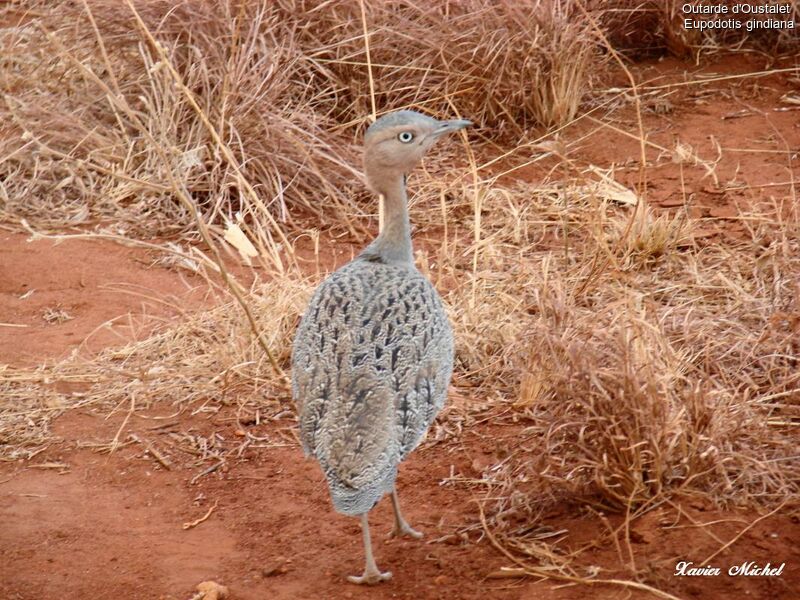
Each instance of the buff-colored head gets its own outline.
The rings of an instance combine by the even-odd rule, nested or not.
[[[402,110],[382,116],[369,127],[365,135],[364,156],[365,173],[369,187],[377,193],[383,193],[385,185],[407,173],[417,166],[428,149],[445,134],[464,128],[472,124],[469,120],[455,120],[441,121],[415,111]]]

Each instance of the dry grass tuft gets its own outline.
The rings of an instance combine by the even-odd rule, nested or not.
[[[470,0],[460,3],[422,5],[412,2],[368,3],[367,18],[378,108],[381,112],[393,107],[414,105],[430,111],[448,113],[453,103],[475,122],[517,135],[533,125],[561,125],[570,120],[589,89],[599,59],[596,40],[589,26],[577,17],[575,1],[521,3],[505,1]],[[313,41],[303,41],[311,61],[322,65],[336,77],[330,106],[345,123],[368,112],[363,41],[360,37],[359,3],[345,2],[320,15],[315,4],[299,0],[290,3],[290,13],[300,23],[315,23],[300,30]]]
[[[728,7],[728,14],[694,14],[682,11],[685,5],[696,7],[709,4],[700,0],[613,0],[605,1],[589,3],[600,16],[614,46],[634,55],[660,53],[666,50],[678,57],[695,58],[714,52],[734,50],[756,50],[772,55],[796,51],[800,42],[797,28],[779,28],[768,26],[767,20],[797,21],[800,16],[800,4],[795,0],[783,3],[789,6],[789,14],[749,14],[732,12],[733,6],[747,4],[738,0],[724,0],[714,5]],[[725,21],[724,27],[696,28],[687,29],[684,25],[685,19],[696,21]],[[732,26],[735,19],[741,23],[741,27]]]
[[[285,221],[302,212],[321,217],[321,195],[352,213],[353,150],[330,133],[333,121],[314,107],[315,90],[301,81],[313,81],[315,73],[294,42],[291,30],[280,27],[273,3],[196,2],[189,5],[155,1],[139,2],[140,15],[162,46],[153,47],[127,7],[99,0],[86,4],[42,4],[40,14],[22,27],[2,30],[4,102],[0,105],[4,127],[0,138],[1,172],[6,216],[25,217],[38,226],[79,225],[110,217],[125,224],[119,228],[141,236],[185,230],[193,218],[176,199],[176,187],[189,194],[209,222],[221,223],[240,211],[249,222],[268,224],[271,217]],[[185,85],[235,161],[229,160],[178,83]],[[243,179],[256,187],[261,201],[245,195]],[[178,82],[162,57],[162,52],[178,73]],[[267,243],[269,233],[257,236]]]
[[[630,233],[616,248],[616,270],[605,272],[585,295],[575,296],[576,285],[561,274],[552,274],[534,290],[534,319],[527,334],[531,341],[517,406],[536,422],[532,428],[542,436],[544,454],[550,457],[547,475],[574,491],[598,493],[606,504],[619,508],[639,505],[669,490],[681,489],[708,492],[718,499],[773,502],[796,490],[798,473],[791,424],[798,418],[796,401],[800,398],[800,376],[796,373],[800,350],[791,315],[798,315],[797,282],[800,271],[796,242],[789,242],[798,227],[764,211],[750,241],[692,249],[692,231],[681,217],[634,217]]]
[[[532,576],[592,585],[601,581],[603,571],[583,553],[596,542],[575,549],[571,531],[550,529],[541,515],[554,505],[574,504],[574,513],[601,509],[624,513],[625,521],[616,530],[605,520],[609,532],[603,543],[617,543],[623,579],[606,580],[614,585],[644,589],[645,577],[619,548],[622,527],[678,494],[702,495],[721,505],[779,506],[800,492],[796,429],[800,416],[800,331],[798,222],[778,204],[756,205],[738,215],[750,230],[746,239],[709,240],[704,230],[681,213],[655,215],[647,206],[620,208],[583,192],[596,186],[582,183],[576,187],[558,185],[506,190],[515,227],[492,220],[484,224],[496,237],[490,247],[497,261],[495,286],[504,294],[479,297],[498,308],[480,339],[512,331],[513,339],[505,349],[485,352],[477,396],[489,390],[503,390],[505,401],[495,405],[494,414],[523,425],[506,458],[463,484],[486,490],[480,523],[466,529],[479,529],[515,566],[492,574],[497,577]],[[569,251],[538,250],[538,239],[559,239]],[[675,598],[652,587],[646,591],[663,598]],[[503,204],[489,201],[489,215]],[[478,341],[459,330],[470,346]],[[528,205],[532,212],[513,210]]]
[[[636,265],[644,266],[649,263],[653,263],[669,252],[674,252],[691,241],[691,226],[683,213],[656,215],[652,209],[644,203],[639,203],[636,208],[629,227],[628,218],[615,220],[611,222],[613,240],[619,247],[624,260],[620,263],[624,269]]]
[[[275,219],[290,230],[308,218],[334,225],[363,238],[365,217],[354,140],[367,112],[365,43],[357,0],[326,5],[302,1],[241,3],[215,0],[176,4],[159,0],[138,0],[134,7],[150,33],[143,31],[128,6],[102,0],[77,3],[34,4],[24,25],[0,31],[3,51],[0,114],[0,193],[4,218],[25,218],[38,227],[83,226],[113,217],[120,232],[138,236],[188,231],[193,216],[175,196],[185,193],[196,203],[207,222],[222,225],[241,213],[259,244],[273,252],[278,227],[267,225]],[[473,0],[466,4],[420,6],[410,2],[370,3],[366,16],[380,112],[410,106],[438,114],[451,114],[453,103],[479,123],[494,127],[494,138],[506,133],[518,136],[531,125],[561,125],[573,117],[588,90],[599,59],[594,38],[574,15],[574,2],[538,2],[524,8],[516,3]]]

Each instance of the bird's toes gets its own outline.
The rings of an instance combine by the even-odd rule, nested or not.
[[[394,529],[389,533],[389,538],[397,538],[406,536],[415,539],[420,539],[424,537],[424,533],[416,530],[406,524],[401,525],[395,525]]]
[[[348,581],[355,584],[362,585],[375,585],[384,581],[389,581],[392,577],[392,572],[381,572],[377,570],[373,572],[365,571],[362,576],[348,576]]]

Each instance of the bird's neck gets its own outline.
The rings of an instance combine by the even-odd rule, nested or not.
[[[383,197],[384,207],[384,226],[378,237],[368,246],[368,253],[379,256],[385,262],[402,262],[413,264],[413,253],[404,176],[400,175],[390,179],[378,190]]]

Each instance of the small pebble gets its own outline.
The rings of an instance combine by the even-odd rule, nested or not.
[[[262,569],[262,577],[271,577],[281,575],[287,573],[288,569],[286,565],[287,559],[281,556],[270,562],[266,567]]]

